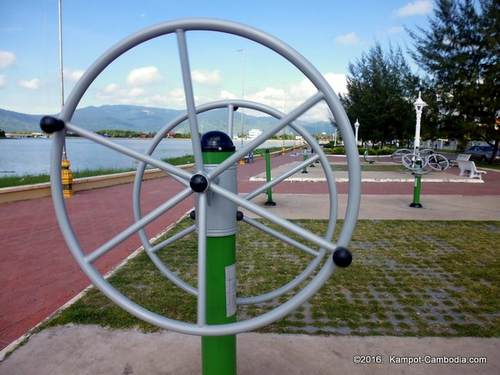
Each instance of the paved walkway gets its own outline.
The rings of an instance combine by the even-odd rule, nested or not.
[[[362,171],[362,182],[378,182],[382,183],[389,182],[414,182],[414,176],[408,171]],[[442,183],[453,182],[482,184],[484,181],[480,179],[474,179],[457,175],[457,170],[454,168],[441,172],[432,172],[422,176],[422,183]],[[295,182],[322,182],[326,181],[323,169],[318,164],[314,164],[314,167],[307,168],[307,173],[298,173],[289,177],[284,181]],[[299,165],[299,160],[291,163],[281,165],[272,169],[272,175],[277,176],[281,175]],[[347,171],[335,171],[335,163],[334,166],[334,174],[336,182],[349,182]],[[251,181],[266,181],[266,174],[263,172],[250,178]],[[394,166],[394,163],[388,164]],[[386,166],[388,163],[384,163]]]
[[[438,374],[446,375],[465,374],[500,374],[500,339],[496,338],[383,337],[284,335],[247,333],[238,335],[238,375],[306,375],[357,374]],[[163,374],[188,375],[200,374],[200,338],[168,332],[144,334],[134,330],[124,331],[112,331],[96,326],[70,326],[48,329],[32,337],[29,342],[0,364],[0,375],[32,374],[43,375],[109,375],[140,374],[158,375]],[[428,361],[436,357],[456,360],[481,357],[486,358],[487,364],[408,364],[394,363],[410,356],[414,361],[419,356]],[[380,356],[381,364],[353,364],[354,358],[359,355]],[[372,359],[377,361],[377,357],[367,357]]]
[[[71,255],[61,234],[56,220],[51,198],[46,198],[0,204],[0,350],[53,313],[61,306],[89,285],[89,280],[80,269]],[[90,252],[110,239],[133,223],[132,198],[132,183],[100,189],[79,192],[71,199],[66,201],[69,214],[75,233],[86,253]],[[143,185],[142,204],[143,212],[149,212],[181,190],[182,185],[170,178],[145,181]],[[109,271],[141,245],[137,235],[133,235],[96,262],[97,267],[102,274]],[[175,222],[194,205],[192,199],[187,199],[147,226],[146,230],[150,238]],[[262,170],[265,164],[259,158],[253,163],[239,169],[241,178],[246,179]],[[273,164],[289,163],[294,159],[288,156],[273,157]]]
[[[50,197],[34,200],[0,204],[0,307],[0,349],[19,337],[55,311],[90,283],[72,258],[60,233]],[[101,189],[81,192],[67,202],[68,210],[76,233],[86,253],[91,251],[133,223],[131,203],[132,185],[128,184]],[[500,194],[500,173],[489,172],[485,177],[485,184],[423,184],[422,201],[426,205],[426,196],[438,194],[473,196],[492,196]],[[143,211],[148,212],[181,190],[180,184],[169,178],[146,181],[143,185]],[[141,245],[138,236],[134,235],[97,261],[97,268],[103,273],[110,270]],[[363,183],[363,193],[377,195],[399,194],[402,207],[406,205],[412,190],[412,183]],[[274,189],[276,194],[321,194],[316,197],[320,202],[328,191],[325,183],[290,182],[282,183]],[[148,226],[147,231],[151,237],[177,221],[192,205],[192,199],[187,199]],[[254,163],[239,167],[239,192],[249,192],[263,183],[249,181],[250,177],[262,172],[264,168],[263,159],[257,159]],[[273,167],[294,162],[302,156],[276,156],[272,160]],[[337,188],[340,194],[347,193],[347,183],[340,183]],[[386,212],[388,202],[391,198],[385,203],[379,200],[380,212]],[[294,199],[298,210],[303,210],[304,201]],[[489,208],[498,208],[497,200],[493,200]],[[457,214],[456,219],[463,218]]]
[[[359,219],[388,220],[500,220],[500,196],[427,195],[422,195],[421,200],[423,208],[418,209],[409,207],[412,197],[411,195],[398,195],[364,194],[362,196],[359,214]],[[290,219],[328,219],[329,213],[329,196],[325,194],[273,194],[273,199],[278,205],[266,208],[278,215]],[[347,194],[339,194],[338,199],[339,208],[337,218],[342,219],[345,215],[347,200]],[[266,201],[266,197],[258,197],[254,201],[262,204]],[[256,217],[252,212],[243,211],[251,217]]]

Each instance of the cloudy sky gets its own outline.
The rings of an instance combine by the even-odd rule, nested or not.
[[[337,92],[345,92],[345,76],[349,62],[357,58],[377,41],[385,45],[392,43],[407,48],[412,44],[403,27],[425,26],[433,5],[429,0],[343,1],[234,1],[173,1],[63,0],[65,87],[67,96],[75,83],[98,56],[124,37],[142,28],[168,20],[186,17],[213,17],[241,22],[263,30],[285,41],[313,63]],[[196,102],[201,103],[218,99],[241,97],[270,104],[281,110],[288,111],[315,92],[306,78],[287,62],[266,48],[240,38],[210,32],[188,32],[187,38]],[[0,0],[0,7],[0,108],[29,113],[57,113],[60,107],[57,30],[57,0]],[[174,108],[185,108],[176,41],[172,34],[148,42],[123,55],[107,69],[92,85],[80,105],[129,104]],[[320,115],[314,110],[310,116]]]

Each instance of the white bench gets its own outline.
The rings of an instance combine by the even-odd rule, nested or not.
[[[487,172],[486,171],[478,170],[475,165],[474,161],[466,160],[458,160],[458,157],[457,160],[458,166],[460,170],[460,176],[463,176],[468,175],[469,178],[477,178],[482,180],[482,174],[486,174]]]
[[[461,161],[467,161],[469,160],[471,155],[469,154],[458,154],[456,158],[457,159],[451,160],[451,165],[454,166],[458,166],[458,162]]]

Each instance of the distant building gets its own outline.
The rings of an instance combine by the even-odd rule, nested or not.
[[[457,149],[458,145],[458,141],[454,139],[437,139],[433,140],[427,140],[422,142],[421,147],[422,148],[428,148],[440,150],[444,149],[447,150],[453,151]]]
[[[248,133],[248,139],[251,140],[256,138],[262,134],[262,131],[258,129],[250,129]]]

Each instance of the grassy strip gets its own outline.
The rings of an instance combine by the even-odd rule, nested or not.
[[[386,147],[382,148],[368,148],[368,155],[391,155],[397,149],[392,147]],[[343,146],[338,146],[334,147],[328,144],[323,147],[324,153],[332,155],[344,155],[345,151]],[[359,155],[363,156],[366,149],[363,147],[358,147],[358,151]]]
[[[192,155],[183,155],[183,156],[167,158],[161,159],[164,161],[173,165],[181,165],[194,163],[194,156]]]
[[[424,221],[395,221],[363,220],[359,222],[350,245],[355,259],[348,269],[338,270],[319,292],[308,302],[286,317],[262,329],[261,332],[328,334],[419,336],[471,336],[500,337],[500,301],[498,297],[500,290],[500,222]],[[254,295],[269,291],[288,282],[304,268],[312,258],[240,222],[237,240],[238,295]],[[155,312],[176,319],[196,321],[196,300],[164,278],[143,252],[108,279],[112,285],[138,303]],[[138,328],[154,332],[157,328],[135,318],[114,304],[94,288],[80,300],[47,323],[42,328],[71,323],[100,325],[113,328]],[[196,238],[194,234],[178,241],[157,254],[180,276],[196,286]],[[239,306],[239,320],[270,310],[277,300],[256,306]],[[316,220],[299,220],[298,224],[317,233],[324,233],[327,222]],[[169,236],[191,224],[191,220],[183,220]],[[290,295],[279,298],[281,303]]]
[[[489,168],[497,170],[500,170],[500,162],[498,161],[495,162],[491,164],[487,162],[477,161],[475,163],[478,168]]]
[[[255,150],[254,151],[254,155],[260,155],[264,154],[266,149],[264,148],[260,148]],[[271,152],[273,152],[278,151],[282,149],[282,147],[271,147],[267,149]]]
[[[0,177],[0,188],[6,187],[26,185],[48,182],[50,181],[50,176],[47,174],[41,174],[37,175],[13,176]],[[81,178],[95,176],[105,175],[124,172],[130,171],[133,169],[118,169],[106,168],[104,169],[90,170],[74,171],[73,174],[74,178]]]

